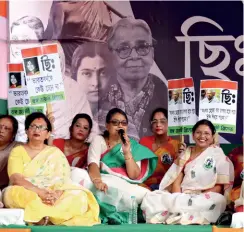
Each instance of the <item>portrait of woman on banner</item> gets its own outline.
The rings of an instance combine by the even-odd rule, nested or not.
[[[73,55],[72,59],[71,74],[73,79],[77,81],[80,88],[80,91],[86,93],[92,112],[94,118],[97,122],[97,115],[99,106],[98,104],[100,99],[102,98],[106,91],[111,78],[113,75],[112,59],[110,51],[105,43],[91,42],[85,42],[77,47]]]
[[[12,89],[16,88],[20,88],[22,87],[21,78],[21,73],[9,73],[9,88]]]
[[[26,72],[26,76],[31,76],[40,74],[40,70],[39,68],[38,61],[37,57],[32,57],[34,58],[30,58],[24,59],[25,70]]]

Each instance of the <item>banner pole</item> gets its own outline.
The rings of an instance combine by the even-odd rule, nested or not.
[[[54,130],[54,124],[53,124],[55,119],[53,115],[52,104],[50,103],[46,103],[46,115],[50,122],[52,127],[52,133]],[[54,145],[53,144],[54,135],[51,133],[48,139],[48,145],[50,146]]]
[[[214,145],[217,145],[218,147],[219,143],[219,134],[217,131],[214,136]]]
[[[184,135],[180,135],[180,143],[184,144]]]

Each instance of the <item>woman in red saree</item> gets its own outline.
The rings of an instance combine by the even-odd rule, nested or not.
[[[158,161],[156,169],[152,175],[142,184],[143,187],[147,187],[151,190],[155,190],[158,189],[162,178],[176,158],[178,152],[179,146],[179,141],[173,139],[167,135],[168,124],[167,120],[168,114],[167,110],[163,108],[158,108],[153,111],[150,119],[151,127],[153,134],[152,136],[146,136],[142,138],[139,143],[147,147],[154,152],[157,157],[158,157]]]
[[[59,148],[65,155],[70,165],[70,166],[74,167],[85,168],[87,165],[87,156],[89,144],[86,142],[88,138],[91,131],[93,125],[92,120],[90,116],[86,114],[77,114],[74,118],[70,127],[70,139],[63,139],[61,138],[53,140],[53,145]]]

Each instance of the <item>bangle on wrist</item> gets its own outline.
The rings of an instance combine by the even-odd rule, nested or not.
[[[102,182],[101,178],[93,178],[92,181],[94,183]]]
[[[133,159],[133,156],[129,156],[128,158],[126,157],[124,157],[125,161],[127,161]]]

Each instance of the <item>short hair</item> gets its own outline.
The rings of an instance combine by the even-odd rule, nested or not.
[[[124,116],[125,117],[127,122],[128,122],[128,118],[125,112],[122,110],[118,108],[113,108],[110,110],[109,111],[106,116],[106,123],[110,123],[111,119],[113,116],[114,115],[118,113]]]
[[[82,118],[87,120],[89,125],[89,132],[90,132],[93,126],[93,123],[91,118],[88,114],[82,113],[78,114],[76,114],[76,115],[73,119],[71,125],[69,129],[70,131],[70,138],[71,136],[71,131],[73,130],[74,124],[79,120],[77,119],[82,119]]]
[[[150,119],[150,124],[153,119],[156,113],[160,113],[160,112],[164,114],[165,118],[168,119],[168,110],[164,108],[158,107],[160,108],[156,108],[152,113]]]
[[[47,131],[50,132],[52,131],[52,127],[51,123],[45,114],[44,114],[40,112],[34,112],[30,114],[26,117],[25,124],[25,130],[28,130],[31,124],[35,119],[40,118],[41,118],[46,122],[47,126]],[[48,140],[46,139],[44,142],[44,144],[48,144]],[[27,139],[27,143],[29,140],[30,139]]]
[[[13,22],[11,26],[11,34],[13,29],[13,28],[25,24],[29,26],[33,31],[34,29],[34,31],[36,35],[39,40],[43,39],[44,29],[43,23],[42,22],[38,17],[32,16],[25,16]]]
[[[90,57],[92,58],[96,56],[97,55],[101,57],[105,62],[106,66],[106,68],[110,68],[112,59],[111,58],[111,54],[106,44],[105,43],[95,42],[87,42],[85,43],[80,45],[76,48],[74,53],[72,57],[71,69],[72,75],[71,73],[72,79],[77,80],[77,72],[82,61],[85,57]]]
[[[213,136],[216,132],[215,126],[214,126],[212,122],[206,119],[203,119],[199,121],[193,126],[192,131],[193,135],[194,134],[198,127],[202,125],[205,125],[209,127],[212,133]]]
[[[114,115],[118,113],[122,115],[126,118],[127,124],[128,122],[128,118],[125,112],[122,110],[118,108],[113,108],[110,110],[109,111],[106,116],[106,122],[107,124],[110,123],[111,119],[113,116]],[[103,134],[104,139],[105,138],[108,138],[109,137],[109,133],[106,129]]]
[[[42,118],[46,123],[47,124],[47,128],[48,132],[51,132],[52,131],[52,127],[50,122],[46,115],[40,112],[34,112],[30,114],[26,117],[25,124],[25,130],[28,130],[29,128],[29,127],[34,120],[38,118]]]
[[[14,141],[18,130],[18,122],[16,118],[11,115],[0,115],[0,119],[2,119],[6,118],[10,120],[12,124],[13,128],[13,133],[12,137],[13,136],[12,138]]]
[[[116,32],[116,31],[119,27],[123,27],[132,29],[136,27],[140,27],[144,29],[150,36],[152,38],[152,42],[155,43],[157,41],[153,39],[152,36],[151,30],[147,23],[143,20],[139,19],[135,19],[131,17],[126,17],[128,18],[123,18],[121,19],[116,23],[112,26],[108,32],[107,41],[109,49],[112,50],[112,46],[113,38]]]

